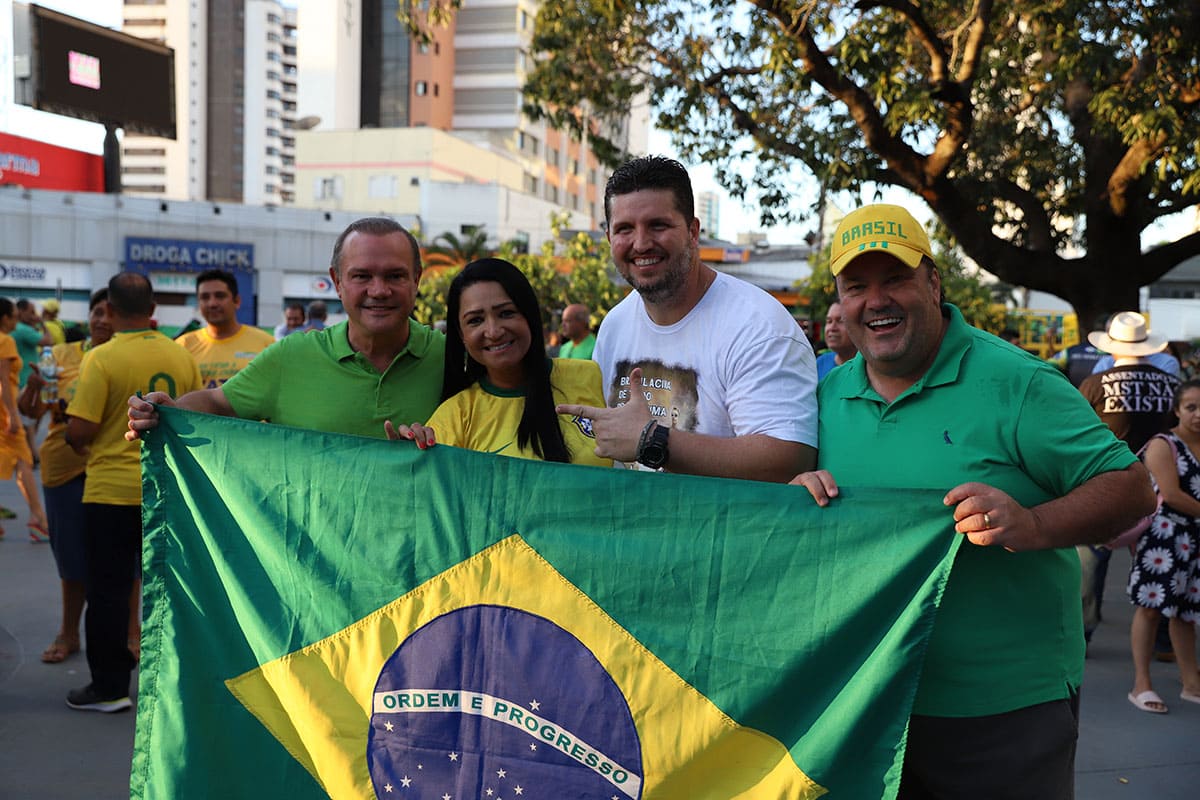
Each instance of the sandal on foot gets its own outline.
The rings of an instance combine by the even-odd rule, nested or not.
[[[1181,691],[1180,698],[1185,701],[1200,704],[1200,693],[1196,693],[1185,689]]]
[[[72,654],[79,651],[79,642],[72,643],[59,635],[46,649],[41,656],[42,663],[60,663],[64,661]]]
[[[30,522],[27,526],[29,530],[29,535],[32,542],[37,543],[44,543],[49,542],[50,538],[48,530],[42,525],[36,522]]]
[[[1131,703],[1140,710],[1155,714],[1163,714],[1168,713],[1168,709],[1158,694],[1152,690],[1147,690],[1140,693],[1135,696],[1131,691],[1128,695],[1128,698]]]

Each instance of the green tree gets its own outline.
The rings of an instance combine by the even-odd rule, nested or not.
[[[445,232],[436,237],[425,249],[426,254],[425,259],[427,265],[436,267],[453,266],[461,267],[472,261],[490,256],[494,253],[487,243],[488,235],[483,225],[471,227],[468,232],[460,236],[449,232]]]
[[[606,314],[624,296],[625,291],[615,283],[609,269],[610,255],[607,241],[596,241],[583,232],[567,240],[558,239],[564,227],[567,215],[551,217],[551,227],[555,238],[544,243],[539,252],[527,254],[517,253],[516,243],[505,243],[496,255],[516,265],[528,278],[541,307],[543,326],[548,330],[557,323],[557,316],[570,303],[585,303],[591,310],[591,322],[594,330]],[[422,323],[429,324],[446,318],[446,300],[450,284],[461,269],[462,263],[454,267],[430,270],[423,276],[413,315]]]
[[[970,258],[1007,283],[1047,291],[1070,301],[1082,320],[1137,305],[1137,290],[1200,251],[1200,232],[1141,251],[1140,234],[1157,219],[1197,203],[1200,176],[1200,3],[1171,0],[975,0],[971,4],[948,0],[748,0],[564,0],[540,5],[531,49],[538,59],[526,85],[526,113],[580,134],[586,129],[595,152],[615,159],[623,155],[597,132],[627,114],[629,99],[645,89],[686,162],[714,164],[718,179],[734,196],[756,199],[765,225],[788,215],[796,190],[787,178],[798,164],[827,191],[861,191],[868,186],[898,186],[920,195]]]

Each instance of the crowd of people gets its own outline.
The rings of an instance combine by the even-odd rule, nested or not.
[[[130,706],[129,680],[137,659],[138,439],[155,426],[162,406],[332,432],[408,441],[423,449],[444,444],[520,458],[794,484],[819,506],[842,501],[840,486],[926,488],[943,491],[948,524],[965,537],[941,602],[911,716],[899,797],[1068,797],[1071,792],[1085,641],[1079,552],[1091,554],[1141,518],[1155,514],[1129,582],[1136,603],[1134,704],[1156,711],[1139,646],[1162,614],[1178,650],[1192,644],[1200,577],[1193,559],[1200,508],[1200,384],[1153,381],[1158,412],[1167,404],[1177,420],[1165,436],[1092,407],[1145,368],[1138,360],[1157,343],[1138,320],[1118,317],[1104,334],[1117,363],[1079,391],[1053,366],[968,323],[946,302],[927,233],[904,207],[872,204],[849,213],[834,232],[831,267],[838,295],[823,325],[829,351],[819,356],[789,313],[764,291],[702,263],[692,188],[686,169],[670,159],[643,156],[620,166],[608,182],[603,203],[614,265],[633,290],[592,333],[589,308],[574,303],[562,313],[562,345],[549,357],[538,300],[521,270],[497,257],[470,262],[450,284],[445,335],[411,318],[423,267],[414,236],[390,218],[365,218],[350,224],[334,244],[329,272],[347,319],[327,327],[324,307],[289,306],[274,337],[237,323],[237,282],[217,269],[197,276],[197,299],[206,326],[174,342],[149,328],[154,298],[145,277],[122,272],[93,298],[90,341],[57,348],[59,400],[40,403],[34,378],[20,408],[32,421],[49,412],[52,426],[41,452],[50,530],[63,587],[63,624],[43,660],[59,662],[78,649],[81,607],[91,682],[67,696],[73,708],[113,712]],[[17,452],[23,438],[13,405],[3,446]],[[14,404],[24,358],[14,350],[8,362]],[[1185,678],[1184,700],[1200,700],[1200,685]],[[1149,469],[1133,454],[1144,431]],[[0,304],[0,330],[18,313]],[[1157,512],[1151,473],[1164,501]]]

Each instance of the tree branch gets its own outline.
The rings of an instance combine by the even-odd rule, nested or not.
[[[1126,217],[1131,209],[1132,200],[1130,196],[1130,190],[1142,176],[1144,166],[1163,152],[1168,136],[1164,133],[1160,133],[1150,138],[1138,140],[1129,147],[1109,175],[1106,185],[1107,203],[1113,214],[1119,217]]]
[[[1173,242],[1161,245],[1145,252],[1142,258],[1142,265],[1143,269],[1139,271],[1139,276],[1146,284],[1157,280],[1187,259],[1200,254],[1200,232],[1195,232]]]

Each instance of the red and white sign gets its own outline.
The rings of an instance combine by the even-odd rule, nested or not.
[[[14,184],[29,188],[65,191],[104,192],[104,168],[101,156],[56,146],[0,132],[0,184]]]

